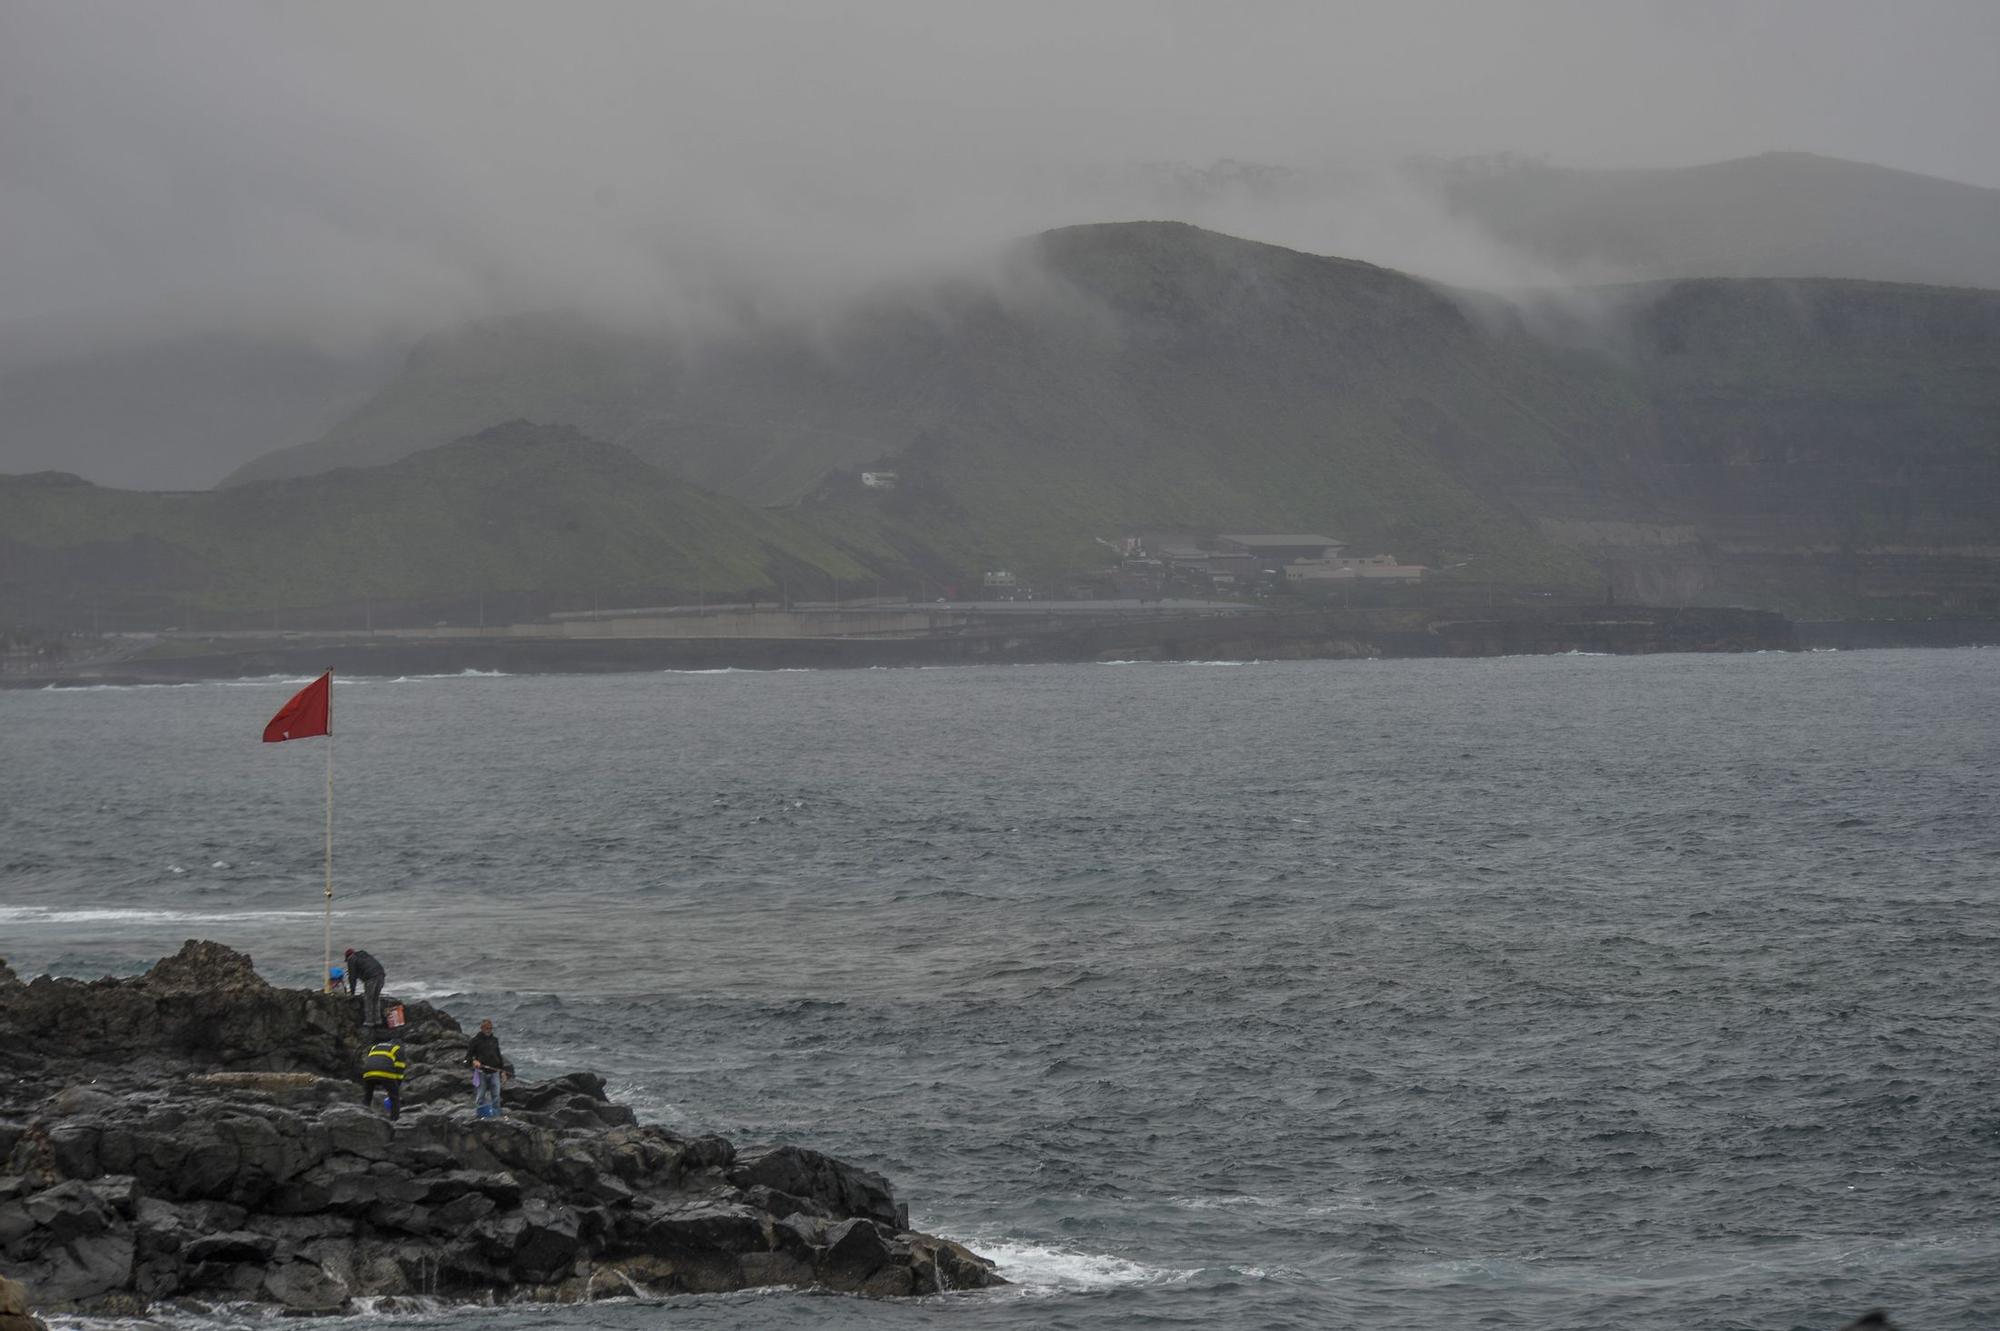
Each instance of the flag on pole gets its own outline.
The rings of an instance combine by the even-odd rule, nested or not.
[[[286,702],[263,730],[263,742],[279,742],[313,736],[330,735],[330,696],[331,674],[330,670]]]

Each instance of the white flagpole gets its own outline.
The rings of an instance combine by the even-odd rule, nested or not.
[[[331,724],[331,670],[327,672],[328,684],[328,715],[326,780],[325,871],[322,978],[324,991],[331,991],[331,905],[333,898],[332,863],[333,735]]]

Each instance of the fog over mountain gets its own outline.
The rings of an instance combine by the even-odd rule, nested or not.
[[[487,316],[564,309],[608,322],[705,330],[778,316],[810,318],[881,282],[965,269],[1021,237],[1066,223],[1159,216],[1470,285],[1513,286],[1651,276],[1643,245],[1541,243],[1519,199],[1473,198],[1407,162],[1512,153],[1570,168],[1675,169],[1785,148],[1963,181],[1984,199],[2000,179],[1991,52],[2000,46],[2000,9],[1945,0],[1886,9],[1852,0],[1769,4],[1264,4],[1253,9],[1133,0],[975,7],[874,0],[865,4],[166,6],[8,5],[0,19],[0,471],[63,466],[111,483],[207,485],[253,455],[312,438],[417,338]],[[326,386],[290,392],[273,373],[274,409],[201,414],[241,361],[183,349],[252,340],[292,367],[323,359]],[[125,405],[61,403],[103,366],[102,382],[130,385]]]

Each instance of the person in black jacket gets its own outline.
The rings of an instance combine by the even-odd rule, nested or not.
[[[474,1106],[476,1114],[482,1118],[496,1117],[500,1111],[502,1079],[512,1080],[515,1071],[502,1052],[491,1019],[484,1019],[470,1043],[466,1060],[473,1070],[475,1093]]]
[[[364,1088],[364,1106],[371,1109],[378,1090],[382,1093],[389,1118],[393,1121],[399,1116],[403,1085],[407,1069],[404,1048],[400,1040],[385,1039],[373,1045],[364,1057],[362,1077]]]
[[[379,961],[366,951],[349,948],[344,953],[346,979],[350,998],[355,992],[357,981],[365,988],[365,1024],[372,1029],[381,1024],[380,997],[386,977],[385,970]]]

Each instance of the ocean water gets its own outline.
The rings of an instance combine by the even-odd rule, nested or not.
[[[524,1073],[593,1066],[645,1117],[683,1130],[811,1144],[886,1172],[920,1225],[999,1258],[1012,1288],[899,1303],[797,1293],[364,1317],[446,1328],[1211,1327],[1834,1328],[1874,1305],[1921,1331],[2000,1326],[2000,652],[1830,654],[338,680],[336,687],[336,940],[380,955],[396,992],[493,1020]],[[302,680],[0,694],[0,951],[22,972],[131,973],[197,935],[247,948],[270,979],[308,984],[319,963],[325,742],[258,743],[262,723]]]

